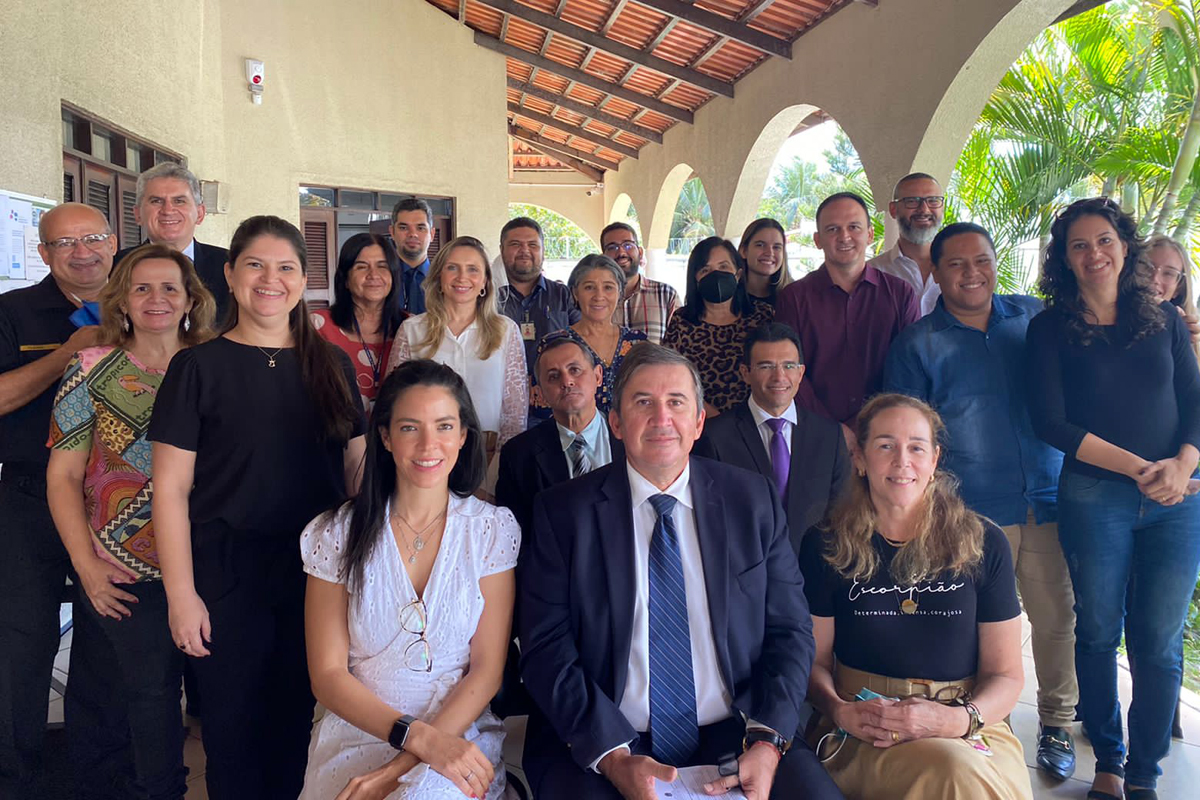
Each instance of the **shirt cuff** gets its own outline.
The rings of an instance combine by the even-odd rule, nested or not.
[[[624,749],[627,752],[631,752],[629,748],[632,741],[624,743],[612,748],[604,753],[589,765],[589,770],[597,774],[599,774],[598,766],[601,761],[610,754],[618,750]]]

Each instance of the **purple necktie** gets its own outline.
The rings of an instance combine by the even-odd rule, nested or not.
[[[787,489],[790,464],[790,455],[784,432],[784,427],[787,421],[781,418],[767,419],[766,423],[772,430],[769,450],[772,463],[772,469],[777,489],[783,504],[786,508],[787,502]]]

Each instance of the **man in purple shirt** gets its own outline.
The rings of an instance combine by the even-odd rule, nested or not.
[[[874,238],[866,202],[856,194],[844,192],[828,196],[817,209],[814,243],[824,251],[825,261],[820,268],[782,290],[777,301],[776,321],[789,325],[799,333],[808,366],[807,380],[801,385],[811,387],[797,396],[797,404],[852,428],[857,413],[868,398],[881,389],[885,361],[890,344],[904,327],[920,318],[917,296],[906,281],[866,265],[868,246]]]

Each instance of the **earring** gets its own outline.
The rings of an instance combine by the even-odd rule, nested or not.
[[[186,313],[183,323],[183,329],[185,333],[189,331],[191,327],[190,318],[190,313]]]
[[[483,290],[482,288],[479,296],[482,297],[486,296],[486,286]]]
[[[132,327],[131,320],[126,313],[123,323],[123,328],[126,333],[130,332]]]
[[[865,477],[866,473],[865,474],[865,470],[860,469],[859,471],[858,469],[858,476],[861,478]]]

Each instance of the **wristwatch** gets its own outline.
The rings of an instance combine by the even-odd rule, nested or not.
[[[772,730],[763,728],[746,729],[743,742],[743,751],[747,753],[753,745],[759,742],[768,743],[776,748],[780,757],[787,753],[791,742]]]
[[[389,744],[395,749],[399,751],[403,751],[412,725],[417,719],[410,715],[404,715],[395,721],[388,737]]]
[[[985,726],[985,723],[979,710],[973,703],[968,701],[963,703],[963,706],[968,713],[970,718],[970,723],[967,732],[962,738],[967,739],[974,739]]]

